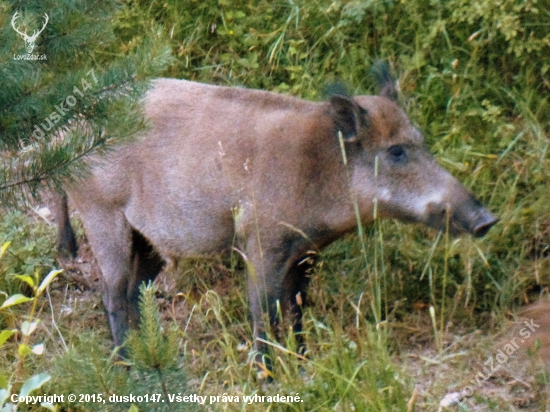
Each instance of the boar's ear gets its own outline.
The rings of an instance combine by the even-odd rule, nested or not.
[[[330,97],[330,102],[332,109],[332,114],[337,131],[341,132],[345,142],[352,142],[356,140],[359,127],[365,123],[363,117],[366,113],[366,110],[361,107],[352,99],[341,95],[334,95]]]
[[[397,101],[397,92],[395,86],[395,82],[393,78],[388,63],[378,60],[374,64],[371,69],[371,72],[378,84],[380,88],[380,95],[394,101]]]

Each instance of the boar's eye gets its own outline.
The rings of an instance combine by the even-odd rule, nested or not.
[[[406,162],[407,158],[407,154],[405,149],[403,146],[399,145],[395,145],[390,147],[387,151],[390,157],[394,162],[398,162],[401,163]]]

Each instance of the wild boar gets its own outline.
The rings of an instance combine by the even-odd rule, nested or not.
[[[122,146],[100,159],[93,159],[90,177],[67,188],[80,217],[103,275],[105,304],[115,345],[122,345],[127,326],[139,320],[138,295],[141,282],[152,279],[162,270],[165,261],[237,248],[243,254],[250,269],[248,290],[254,328],[256,360],[261,361],[267,347],[255,338],[265,338],[266,327],[277,322],[277,304],[293,316],[295,332],[301,329],[301,302],[305,297],[307,282],[306,265],[300,264],[308,251],[322,248],[357,227],[359,217],[363,225],[373,221],[375,206],[379,217],[422,223],[443,231],[448,223],[451,234],[466,232],[482,237],[497,222],[496,218],[453,177],[436,163],[424,144],[422,135],[392,98],[396,90],[387,82],[383,85],[384,95],[347,97],[338,93],[325,102],[313,102],[265,91],[209,85],[174,79],[157,79],[144,99],[144,114],[153,127],[137,140]]]

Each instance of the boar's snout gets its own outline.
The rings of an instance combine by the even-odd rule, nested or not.
[[[471,194],[463,200],[458,202],[440,203],[433,203],[428,206],[429,214],[427,225],[442,230],[446,230],[447,219],[449,223],[449,233],[456,235],[466,232],[470,233],[476,237],[482,237],[486,235],[492,226],[494,226],[499,220],[486,208],[476,199]]]
[[[479,214],[478,218],[474,226],[471,231],[475,237],[482,237],[486,235],[492,226],[494,226],[500,220],[497,218],[484,207]]]

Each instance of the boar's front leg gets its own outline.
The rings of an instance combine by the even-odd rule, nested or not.
[[[301,259],[298,257],[303,257],[304,241],[294,242],[286,239],[282,242],[276,242],[280,247],[264,250],[263,253],[255,248],[255,242],[250,242],[247,249],[250,257],[249,266],[249,295],[253,324],[254,348],[256,352],[255,361],[259,364],[264,364],[267,370],[271,370],[271,361],[268,355],[268,345],[261,341],[266,339],[266,330],[270,327],[277,327],[279,323],[279,313],[290,315],[293,326],[293,330],[297,335],[299,350],[303,352],[302,336],[301,309],[301,304],[305,299],[305,294],[308,281],[306,274],[308,267],[307,263],[300,265]]]
[[[302,319],[302,309],[305,304],[307,295],[307,289],[310,278],[310,274],[314,260],[312,256],[305,256],[292,264],[290,269],[286,274],[283,285],[284,293],[284,302],[288,304],[289,313],[293,328],[297,345],[298,353],[304,355],[306,349],[303,336]]]
[[[258,365],[265,365],[267,370],[271,370],[271,359],[268,354],[269,350],[268,346],[262,340],[266,340],[266,330],[272,325],[276,325],[277,321],[277,304],[281,301],[283,296],[281,287],[277,279],[269,278],[269,286],[264,275],[259,273],[254,269],[249,268],[248,281],[250,306],[253,322],[253,336],[254,342],[253,347],[255,351],[255,361]]]

